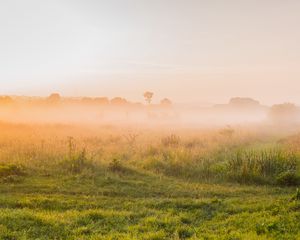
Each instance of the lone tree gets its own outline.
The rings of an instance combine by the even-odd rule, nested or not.
[[[155,94],[153,93],[148,91],[146,92],[145,92],[143,96],[144,96],[146,102],[149,104],[151,103],[153,95]]]

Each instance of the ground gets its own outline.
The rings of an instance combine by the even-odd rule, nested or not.
[[[300,239],[300,191],[296,189],[300,184],[300,135],[273,133],[264,126],[263,130],[257,131],[253,128],[232,128],[205,130],[183,129],[144,129],[103,126],[29,125],[9,124],[1,123],[0,129],[0,239],[6,240],[45,239],[61,240],[110,239],[226,239]]]
[[[0,233],[1,239],[300,239],[300,201],[293,199],[295,188],[286,188],[232,184],[205,184],[188,182],[176,179],[131,171],[120,173],[113,173],[100,171],[94,175],[54,176],[24,176],[21,182],[9,183],[1,183],[0,188]]]

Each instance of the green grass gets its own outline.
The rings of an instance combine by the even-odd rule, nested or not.
[[[226,240],[249,239],[300,239],[300,212],[299,175],[299,150],[297,146],[298,138],[289,138],[278,143],[269,136],[262,136],[249,133],[215,131],[200,133],[183,133],[169,134],[143,130],[143,137],[138,138],[124,137],[122,131],[114,128],[86,129],[63,126],[16,126],[6,125],[1,129],[0,142],[0,239],[6,240],[45,239],[61,240],[108,239],[222,239]]]
[[[296,192],[295,188],[285,188],[258,186],[249,186],[233,184],[211,184],[191,183],[173,178],[161,177],[151,174],[135,172],[119,173],[98,170],[93,176],[82,175],[52,176],[25,176],[21,183],[0,184],[0,239],[7,239],[300,239],[300,201],[292,199]]]

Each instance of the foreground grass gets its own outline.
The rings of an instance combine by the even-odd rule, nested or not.
[[[292,199],[296,188],[286,188],[246,186],[234,184],[208,184],[190,183],[179,180],[143,173],[133,172],[120,174],[100,171],[92,176],[81,175],[57,176],[25,176],[19,183],[1,183],[0,188],[0,239],[300,239],[300,201]]]
[[[0,124],[0,239],[10,240],[27,239],[83,239],[244,239],[300,239],[300,192],[296,190],[300,183],[300,134],[278,140],[278,136],[248,130],[227,128],[222,130],[176,130],[174,135],[164,129],[133,129],[138,135],[130,133],[128,129],[95,126],[91,127],[53,125],[22,125]]]

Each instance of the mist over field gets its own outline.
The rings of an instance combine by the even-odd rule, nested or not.
[[[0,240],[272,240],[300,240],[300,53],[300,1],[206,0],[16,0],[0,0]]]
[[[131,102],[122,97],[118,97],[110,99],[103,97],[93,98],[89,97],[75,98],[66,98],[62,97],[58,94],[53,94],[48,97],[18,97],[2,96],[0,99],[0,120],[15,123],[35,123],[44,124],[48,123],[57,124],[81,124],[85,125],[90,124],[102,125],[106,124],[115,125],[160,126],[170,127],[203,128],[207,127],[211,128],[232,125],[264,124],[269,125],[279,124],[286,127],[291,124],[296,126],[299,122],[300,110],[296,105],[290,103],[286,103],[269,106],[264,106],[258,101],[251,98],[236,97],[231,99],[226,103],[221,104],[199,105],[174,103],[165,97],[159,104],[151,103],[152,97],[144,102]]]
[[[48,97],[30,97],[2,96],[0,103],[0,239],[177,239],[277,239],[298,239],[300,226],[298,219],[300,175],[300,134],[299,109],[295,104],[287,103],[265,106],[253,99],[239,97],[230,99],[227,103],[202,106],[185,104],[177,104],[166,98],[158,104],[152,103],[153,93],[145,92],[140,98],[145,98],[143,103],[133,103],[121,97],[111,99],[86,97],[78,98],[63,97],[58,94],[52,94]]]

